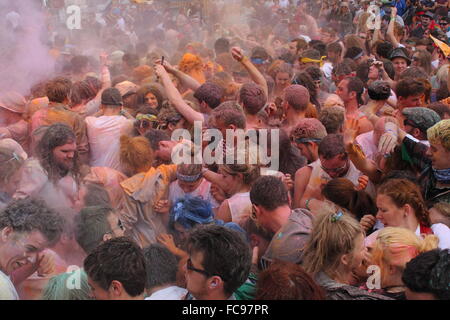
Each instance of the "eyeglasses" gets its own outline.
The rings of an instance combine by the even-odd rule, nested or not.
[[[194,267],[190,258],[189,258],[186,265],[187,269],[204,275],[207,277],[211,277],[211,274],[204,270],[198,269]]]
[[[338,173],[344,171],[347,167],[347,162],[344,166],[337,168],[332,168],[334,169],[325,168],[322,164],[321,166],[322,170],[323,170],[328,173]]]

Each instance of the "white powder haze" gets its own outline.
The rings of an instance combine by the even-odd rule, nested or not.
[[[42,80],[46,79],[52,75],[54,71],[54,60],[49,53],[49,48],[46,42],[46,33],[45,14],[40,5],[40,1],[34,0],[1,0],[0,7],[0,91],[14,90],[22,94],[27,95],[31,86]]]

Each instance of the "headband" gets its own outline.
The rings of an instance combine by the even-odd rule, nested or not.
[[[301,143],[314,142],[319,143],[323,140],[322,139],[314,138],[299,138],[295,139],[295,142],[297,143]]]
[[[356,60],[362,57],[363,56],[363,52],[360,53],[353,58],[353,60]]]
[[[140,121],[143,120],[147,120],[153,122],[157,122],[158,120],[156,116],[151,114],[141,114],[136,117],[136,120]]]
[[[320,60],[308,58],[309,57],[303,57],[299,60],[303,63],[313,62],[314,63],[319,63],[321,67],[323,66],[324,62],[323,60],[328,56],[322,56],[320,59]]]
[[[202,177],[202,173],[200,172],[199,174],[193,175],[184,175],[180,173],[177,172],[176,175],[178,180],[185,182],[193,182],[197,181]]]

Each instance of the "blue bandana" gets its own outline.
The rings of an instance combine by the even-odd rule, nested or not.
[[[442,169],[442,170],[433,169],[433,171],[434,175],[438,182],[448,184],[450,184],[450,168],[446,169]]]

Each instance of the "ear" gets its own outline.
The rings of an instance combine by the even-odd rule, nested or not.
[[[420,130],[418,128],[414,128],[412,132],[413,137],[417,138],[417,139],[421,138],[421,134],[422,134]]]
[[[346,266],[349,266],[350,264],[351,259],[351,255],[349,254],[346,254],[342,255],[340,259],[342,264]]]
[[[1,231],[1,240],[2,242],[6,242],[11,235],[12,235],[13,231],[13,229],[12,228],[8,226],[8,227],[3,228]]]
[[[231,124],[230,124],[227,129],[236,130],[237,128],[235,125]]]
[[[405,204],[403,207],[404,209],[404,213],[405,211],[404,216],[405,218],[410,215],[413,214],[414,214],[414,210],[413,209],[409,204]]]
[[[174,127],[176,127],[171,123],[168,124],[168,128],[170,131],[174,131]]]
[[[109,290],[113,297],[120,297],[122,294],[124,290],[122,285],[121,282],[117,281],[118,280],[113,280],[110,285],[110,289]]]
[[[223,283],[222,279],[218,276],[214,276],[209,279],[211,280],[208,280],[208,288],[211,290],[222,290],[223,288]]]
[[[112,239],[112,235],[109,233],[107,233],[103,235],[103,242],[105,242],[111,239]]]

